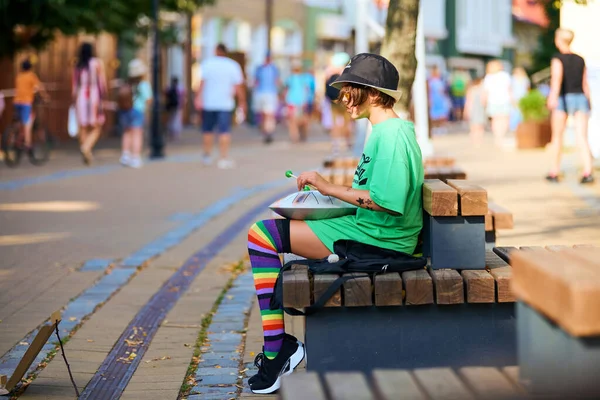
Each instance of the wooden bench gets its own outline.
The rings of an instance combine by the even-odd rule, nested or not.
[[[352,185],[356,168],[359,162],[359,158],[347,157],[339,157],[341,158],[326,159],[323,164],[321,175],[326,179],[333,183],[348,186]],[[453,158],[443,157],[435,157],[424,159],[424,175],[425,179],[439,179],[445,182],[449,179],[467,179],[467,173],[461,168],[456,166]]]
[[[512,264],[514,272],[512,290],[518,300],[517,315],[520,372],[519,377],[531,393],[538,395],[554,395],[558,398],[573,398],[574,394],[589,398],[600,398],[600,248],[586,245],[572,247],[562,246],[507,248],[500,248],[495,250]]]
[[[470,365],[503,366],[516,364],[513,299],[510,291],[511,267],[491,251],[486,252],[485,270],[436,270],[426,269],[396,273],[379,274],[373,277],[361,273],[348,282],[329,300],[324,308],[305,318],[305,340],[308,352],[307,369],[320,372],[333,371],[370,371],[376,368],[427,368],[437,366],[461,367]],[[334,275],[311,275],[305,266],[298,265],[283,275],[283,306],[301,309],[312,305],[338,276]]]
[[[477,399],[494,400],[522,399],[529,398],[524,387],[517,381],[518,367],[510,366],[505,368],[482,367],[464,367],[456,370],[445,368],[375,370],[370,375],[357,372],[330,372],[320,375],[314,372],[296,373],[283,378],[279,398],[283,400],[345,400],[349,399],[372,400],[397,400],[401,399],[422,400],[473,400]]]
[[[497,236],[497,230],[506,230],[513,229],[514,224],[512,212],[501,206],[491,201],[488,204],[488,211],[485,217],[486,245],[488,249],[495,247]]]

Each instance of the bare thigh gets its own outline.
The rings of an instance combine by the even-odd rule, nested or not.
[[[304,221],[292,220],[290,223],[290,240],[292,252],[296,255],[310,259],[318,259],[326,257],[331,254],[328,248],[325,246]]]

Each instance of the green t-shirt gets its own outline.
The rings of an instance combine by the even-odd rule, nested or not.
[[[334,242],[341,239],[349,239],[376,246],[412,254],[415,249],[422,226],[422,187],[424,174],[420,148],[416,140],[413,124],[401,119],[390,119],[373,126],[372,132],[366,145],[360,162],[356,170],[352,187],[356,189],[369,190],[371,199],[378,205],[401,215],[392,215],[386,212],[376,211],[359,208],[356,214],[332,219],[305,221],[308,225],[332,253]]]

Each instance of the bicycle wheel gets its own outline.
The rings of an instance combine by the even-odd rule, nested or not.
[[[50,139],[47,131],[44,126],[38,126],[35,123],[32,132],[32,147],[28,153],[29,159],[32,164],[38,166],[45,164],[49,160],[50,154]]]
[[[21,158],[22,152],[22,143],[19,142],[19,130],[17,125],[13,124],[6,129],[3,133],[1,143],[2,150],[4,154],[4,160],[5,164],[9,167],[16,167],[19,163]]]

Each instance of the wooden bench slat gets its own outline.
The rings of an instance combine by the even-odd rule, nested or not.
[[[462,180],[448,179],[447,184],[457,190],[459,197],[459,214],[465,216],[485,216],[488,212],[488,199],[487,192],[485,189],[478,185],[473,184],[468,181]]]
[[[372,285],[369,276],[365,273],[353,273],[350,275],[356,276],[356,278],[346,281],[343,286],[344,290],[344,306],[348,307],[371,306],[372,304]]]
[[[418,369],[414,370],[414,374],[421,386],[432,400],[474,400],[475,398],[468,388],[462,382],[456,374],[449,368],[432,368],[428,369]]]
[[[525,397],[517,391],[515,387],[503,373],[497,369],[492,367],[467,367],[459,369],[459,374],[478,397],[499,400],[503,400],[524,399]]]
[[[519,373],[520,368],[517,366],[508,366],[502,368],[502,372],[517,389],[519,392],[524,393],[525,391],[523,387],[520,382]]]
[[[345,170],[343,169],[338,168],[333,170],[331,183],[338,185],[344,185],[345,179]]]
[[[505,208],[493,202],[488,202],[488,207],[492,212],[494,219],[494,225],[496,230],[505,229],[513,229],[514,225],[513,216],[511,212]]]
[[[574,249],[587,248],[596,248],[597,246],[590,244],[578,244],[573,246]]]
[[[423,159],[425,167],[426,166],[453,166],[455,163],[455,158],[451,157],[445,157],[441,156],[439,157],[433,156],[435,157],[430,157]]]
[[[566,250],[570,249],[569,248],[568,246],[560,245],[547,245],[549,246],[545,246],[545,249],[551,252],[560,252]]]
[[[496,254],[507,263],[510,263],[510,253],[516,250],[519,250],[515,247],[494,247],[492,251]]]
[[[414,379],[408,371],[402,370],[373,370],[373,384],[375,389],[381,400],[426,400],[427,398],[418,386]]]
[[[486,254],[486,267],[494,279],[496,284],[496,298],[499,303],[510,302],[515,302],[515,297],[510,288],[510,284],[512,277],[512,268],[501,258],[493,252],[488,251]]]
[[[402,305],[403,294],[402,293],[402,280],[400,274],[396,272],[397,273],[388,273],[375,275],[374,282],[374,288],[375,306],[387,306]]]
[[[363,374],[351,372],[349,373],[337,373],[334,372],[325,374],[325,379],[330,397],[331,400],[376,400],[370,390],[365,377]]]
[[[455,189],[436,179],[428,179],[424,181],[423,188],[423,207],[431,216],[458,216],[458,194]]]
[[[523,246],[518,248],[521,250],[526,251],[543,251],[547,250],[543,247],[541,246]]]
[[[283,274],[283,301],[285,307],[298,308],[303,308],[311,305],[311,291],[308,270],[307,266],[303,266],[295,265],[292,270],[285,271]]]
[[[465,284],[466,295],[468,303],[495,303],[495,281],[494,277],[484,270],[463,270],[461,274]]]
[[[339,275],[335,274],[317,274],[313,276],[313,301],[316,302],[321,296],[339,277]],[[338,307],[342,305],[341,289],[338,289],[332,296],[325,304],[325,307]]]
[[[303,373],[298,373],[288,376],[283,377],[280,395],[282,400],[304,400],[308,399],[321,400],[327,400],[326,394],[320,382],[319,375],[315,372],[307,372]]]
[[[464,303],[464,297],[463,280],[460,274],[455,270],[431,270],[431,275],[435,286],[436,302],[439,305],[460,304]]]
[[[485,224],[485,230],[486,232],[493,231],[494,229],[493,220],[493,216],[490,210],[489,212],[489,209],[485,215],[485,220],[484,218]]]
[[[402,278],[404,285],[406,297],[406,305],[416,305],[433,304],[433,285],[431,277],[425,269],[421,269],[419,270],[402,272]]]
[[[537,251],[516,251],[511,257],[511,264],[513,268],[513,276],[511,288],[517,297],[555,322],[574,337],[600,335],[600,274],[600,269],[597,261],[593,264],[576,257],[568,253],[578,251],[573,250],[557,253],[552,253],[545,250]]]

